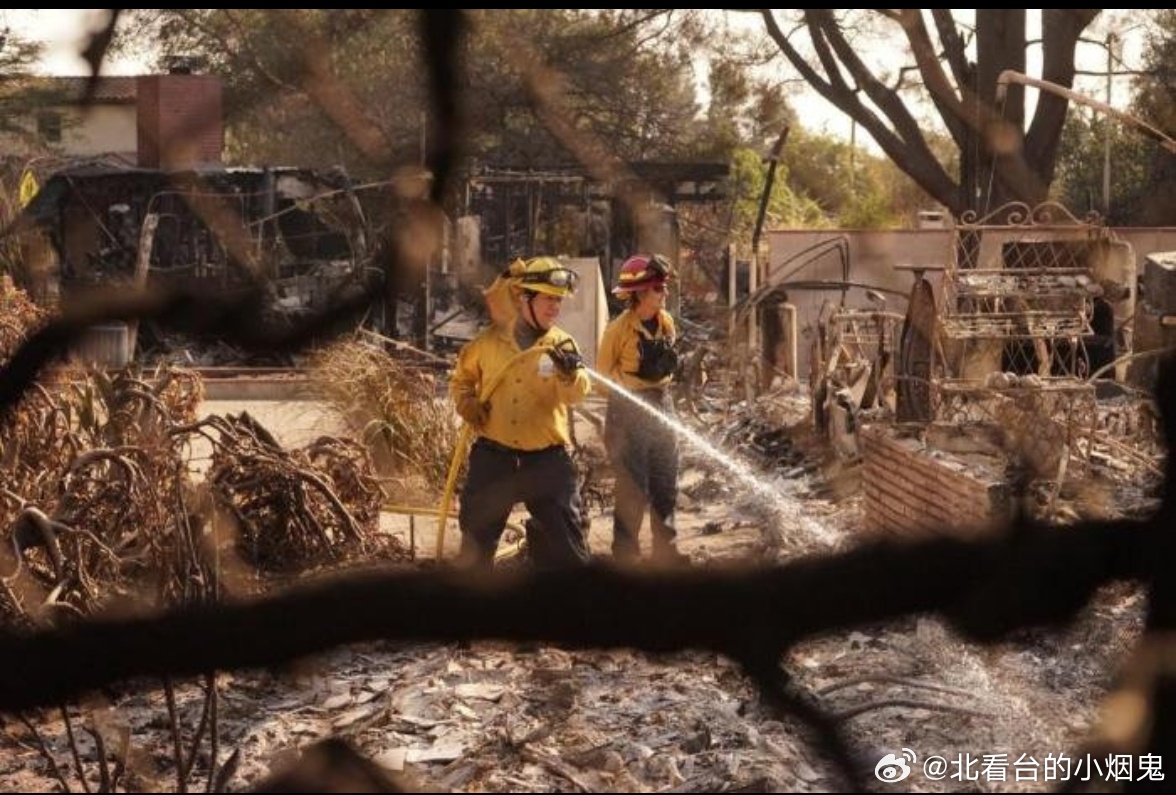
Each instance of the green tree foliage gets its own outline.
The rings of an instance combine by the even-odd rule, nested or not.
[[[918,210],[934,204],[925,192],[889,159],[872,153],[861,147],[853,147],[845,140],[824,134],[818,135],[799,130],[788,140],[783,159],[788,168],[789,184],[794,191],[813,200],[837,225],[849,228],[893,228],[911,225]],[[943,140],[931,137],[937,146],[945,148]]]
[[[1133,109],[1138,116],[1172,137],[1176,137],[1176,10],[1164,9],[1159,11],[1149,37],[1144,60],[1145,75],[1139,79]],[[1145,169],[1147,189],[1141,197],[1137,217],[1138,222],[1145,225],[1176,225],[1176,156],[1153,143],[1148,143]]]
[[[21,134],[29,131],[18,121],[27,118],[29,110],[45,100],[47,95],[43,88],[24,78],[40,53],[41,45],[16,35],[7,27],[0,27],[0,132]]]
[[[419,162],[422,139],[430,134],[414,12],[407,10],[275,10],[182,9],[139,11],[125,36],[154,36],[166,56],[200,54],[225,81],[230,156],[241,162],[291,162],[322,167],[341,163],[354,173],[381,176],[393,165]],[[629,159],[673,158],[689,154],[694,146],[696,109],[689,47],[650,39],[633,20],[634,11],[593,13],[581,10],[472,10],[471,34],[466,41],[463,94],[471,134],[465,144],[474,160],[518,167],[564,165],[573,159],[537,120],[519,69],[532,56],[562,75],[575,126],[604,140],[616,155]],[[350,97],[351,116],[333,112],[322,93],[324,83]],[[379,157],[356,142],[366,126],[376,138]]]
[[[750,241],[766,182],[767,166],[760,153],[748,148],[738,148],[733,153],[731,162],[730,195],[732,221],[731,226],[732,236]],[[829,220],[816,201],[790,188],[788,166],[782,162],[777,167],[766,211],[767,229],[774,226],[795,227],[821,227],[829,225]]]
[[[730,173],[725,201],[717,204],[688,204],[679,208],[682,249],[692,252],[695,262],[718,289],[723,289],[724,251],[732,242],[743,256],[749,253],[760,203],[766,183],[768,164],[760,150],[742,146],[734,149],[730,156]],[[830,219],[815,201],[793,190],[789,184],[788,166],[781,161],[777,166],[766,210],[764,230],[781,227],[821,228],[831,226]]]
[[[1144,73],[1137,81],[1137,92],[1134,104],[1135,111],[1147,121],[1161,130],[1169,131],[1176,130],[1176,9],[1161,9],[1156,16],[1148,38],[1144,60]]]
[[[1110,225],[1139,225],[1144,207],[1155,188],[1149,173],[1149,153],[1156,145],[1114,120],[1108,123],[1105,117],[1090,118],[1092,114],[1074,108],[1064,128],[1058,167],[1059,178],[1055,186],[1055,195],[1058,201],[1074,212],[1098,212]],[[1105,154],[1108,133],[1110,137],[1110,207],[1105,209],[1103,190]]]
[[[725,159],[738,147],[745,146],[767,151],[785,128],[796,128],[798,124],[781,85],[762,78],[757,79],[746,62],[725,51],[711,57],[708,75],[709,102],[707,106],[705,120],[697,124],[697,155]]]
[[[690,152],[697,110],[689,48],[645,37],[629,11],[589,13],[579,9],[473,11],[475,21],[469,70],[477,103],[470,103],[475,129],[491,143],[480,154],[487,160],[514,165],[567,163],[571,156],[550,138],[531,111],[531,101],[516,70],[502,65],[512,63],[511,53],[522,45],[531,48],[565,81],[565,94],[572,104],[577,127],[604,142],[616,156],[630,160],[681,158]]]
[[[26,39],[13,33],[9,26],[0,26],[0,77],[8,77],[27,73],[30,67],[39,54],[42,48],[40,44]]]
[[[30,127],[20,121],[30,119],[30,114],[46,97],[46,93],[20,77],[27,72],[39,52],[39,45],[20,38],[5,27],[0,29],[0,131],[7,135],[27,136],[29,150],[36,147],[35,127]],[[19,209],[19,181],[27,159],[25,156],[12,156],[10,152],[0,152],[0,228],[5,228]],[[0,238],[0,274],[14,270],[19,260],[19,246],[13,237]]]
[[[230,162],[296,164],[323,168],[339,164],[356,173],[385,169],[389,163],[411,162],[419,143],[423,80],[416,55],[417,39],[411,15],[408,11],[293,9],[270,11],[255,9],[138,9],[120,33],[124,41],[156,42],[162,69],[177,55],[202,60],[204,69],[221,77],[225,87],[226,154]],[[347,88],[361,113],[358,125],[345,118],[331,118],[321,99],[311,97],[325,69],[327,79]],[[355,139],[363,125],[370,125],[387,162],[372,163]]]
[[[1117,119],[1109,120],[1102,114],[1084,109],[1071,110],[1063,135],[1055,196],[1073,210],[1100,212],[1111,225],[1146,226],[1176,224],[1176,157],[1137,129]],[[1176,137],[1176,11],[1164,10],[1156,14],[1145,52],[1143,73],[1136,81],[1136,93],[1131,109],[1133,115],[1157,129]],[[1110,206],[1104,207],[1104,170],[1110,177]],[[1106,149],[1109,140],[1109,169],[1106,168]]]

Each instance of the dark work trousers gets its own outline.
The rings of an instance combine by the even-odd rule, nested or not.
[[[565,447],[555,446],[536,451],[519,451],[480,437],[471,449],[467,478],[461,493],[459,520],[462,533],[462,559],[472,567],[487,570],[492,566],[496,549],[513,506],[522,501],[538,525],[538,532],[528,534],[529,551],[534,564],[542,569],[585,564],[589,557],[580,521],[580,502],[575,468]]]
[[[677,434],[623,396],[615,395],[610,397],[606,418],[605,444],[616,475],[614,522],[612,550],[618,560],[633,560],[639,557],[639,531],[648,506],[650,513],[653,557],[657,559],[676,557],[674,515],[676,505],[679,458]],[[669,390],[651,389],[634,392],[665,416],[673,418],[674,412]]]

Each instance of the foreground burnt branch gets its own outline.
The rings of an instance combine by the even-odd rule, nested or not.
[[[1005,540],[978,544],[941,540],[912,545],[874,544],[834,558],[807,560],[779,568],[638,575],[600,567],[474,582],[459,571],[358,576],[255,602],[187,611],[156,618],[97,622],[43,634],[0,634],[0,709],[17,709],[52,703],[104,684],[140,675],[195,674],[210,670],[274,664],[339,644],[377,639],[447,641],[487,638],[547,641],[574,648],[629,647],[658,653],[705,647],[742,659],[764,659],[813,634],[919,612],[939,611],[972,638],[990,639],[1017,628],[1063,621],[1074,614],[1097,587],[1115,579],[1148,579],[1158,530],[1147,525],[1127,523],[1086,524],[1061,530],[1025,525]]]
[[[45,366],[62,357],[90,326],[117,320],[151,320],[170,330],[187,333],[199,339],[219,339],[255,351],[292,351],[350,327],[375,298],[377,292],[372,288],[317,313],[296,326],[265,326],[257,322],[266,304],[261,291],[250,291],[237,296],[210,295],[194,290],[162,290],[100,295],[76,303],[58,318],[32,334],[0,370],[0,415],[8,410],[32,384]]]

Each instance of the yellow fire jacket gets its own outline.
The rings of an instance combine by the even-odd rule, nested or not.
[[[672,343],[676,340],[676,328],[673,318],[668,312],[661,310],[658,315],[658,329],[653,335],[647,331],[638,317],[631,309],[627,309],[610,322],[603,334],[597,356],[597,371],[630,390],[637,390],[668,385],[672,379],[672,375],[655,382],[638,378],[635,374],[640,364],[638,345],[639,338],[654,339],[665,339]]]
[[[591,388],[589,377],[583,369],[577,370],[571,378],[562,378],[554,368],[544,368],[542,362],[548,358],[537,353],[523,356],[509,326],[493,325],[482,331],[461,350],[449,386],[449,393],[456,405],[469,396],[479,397],[487,384],[501,375],[499,384],[488,397],[489,415],[484,427],[477,429],[478,434],[502,445],[521,450],[536,450],[570,443],[568,408],[588,394]],[[553,326],[531,346],[549,348],[573,338],[562,329]]]

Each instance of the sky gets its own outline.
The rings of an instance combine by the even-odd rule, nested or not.
[[[9,26],[15,33],[28,40],[44,42],[45,50],[37,68],[41,74],[71,76],[88,74],[88,66],[78,54],[84,45],[88,32],[101,26],[106,17],[106,9],[9,9],[0,11],[0,27]],[[129,75],[142,73],[146,68],[141,61],[124,58],[109,60],[104,66],[103,73],[111,75]]]
[[[46,50],[37,70],[44,74],[61,75],[81,75],[87,73],[86,63],[77,55],[85,40],[86,32],[101,24],[106,12],[101,9],[0,9],[0,27],[7,25],[24,38],[45,42]],[[811,90],[803,89],[793,96],[793,101],[807,129],[849,139],[851,125],[849,118]],[[1108,30],[1118,31],[1124,41],[1120,60],[1128,67],[1138,69],[1143,49],[1143,31],[1131,21],[1131,10],[1105,11],[1087,33],[1090,37],[1103,40]],[[1094,72],[1106,71],[1106,49],[1101,45],[1080,43],[1077,53],[1079,69]],[[104,66],[104,74],[115,75],[140,74],[148,69],[143,59],[123,57],[108,61]],[[1101,101],[1106,101],[1106,77],[1080,76],[1076,80],[1075,89]],[[1128,78],[1115,78],[1112,87],[1112,104],[1121,109],[1126,107],[1129,89]],[[901,50],[883,45],[872,48],[870,54],[879,62],[903,57]],[[1027,72],[1031,75],[1038,74],[1040,54],[1039,48],[1029,48]],[[728,15],[739,27],[761,24],[755,14]],[[1031,39],[1038,36],[1040,28],[1034,15],[1030,13],[1028,34]],[[859,128],[857,138],[859,144],[878,151],[872,141]],[[1031,113],[1037,91],[1030,88],[1025,91]]]

